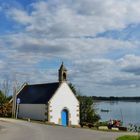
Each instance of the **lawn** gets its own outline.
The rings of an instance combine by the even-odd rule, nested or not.
[[[133,136],[125,135],[127,136],[122,136],[116,139],[117,140],[140,140],[140,135],[139,137],[137,136]]]

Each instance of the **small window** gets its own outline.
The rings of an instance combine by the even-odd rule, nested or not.
[[[63,80],[66,80],[66,73],[63,73]]]

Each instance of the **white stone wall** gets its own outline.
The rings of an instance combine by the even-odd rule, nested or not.
[[[45,115],[46,109],[46,105],[44,104],[20,104],[19,106],[19,110],[18,117],[21,118],[30,118],[36,120],[43,120],[47,119],[47,115]]]
[[[77,99],[67,84],[67,83],[64,82],[59,88],[52,98],[49,103],[50,103],[49,109],[50,115],[50,122],[52,122],[56,124],[61,124],[61,111],[65,108],[67,108],[69,112],[70,116],[69,115],[69,120],[71,123],[71,125],[78,125],[79,123],[79,103]]]

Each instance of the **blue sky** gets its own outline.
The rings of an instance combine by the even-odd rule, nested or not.
[[[14,80],[20,85],[26,82],[31,84],[36,83],[54,82],[58,80],[58,69],[62,61],[63,61],[68,70],[68,81],[73,83],[80,92],[85,95],[108,96],[139,96],[140,86],[140,40],[139,42],[140,34],[140,0],[106,0],[108,1],[100,0],[35,0],[0,0],[0,74],[1,88],[4,80],[8,79],[12,88]]]

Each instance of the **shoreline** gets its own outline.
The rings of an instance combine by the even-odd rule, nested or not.
[[[96,96],[92,96],[92,99],[96,101],[124,101],[122,102],[127,101],[136,102],[140,102],[140,97],[118,97],[112,96],[108,97]]]

